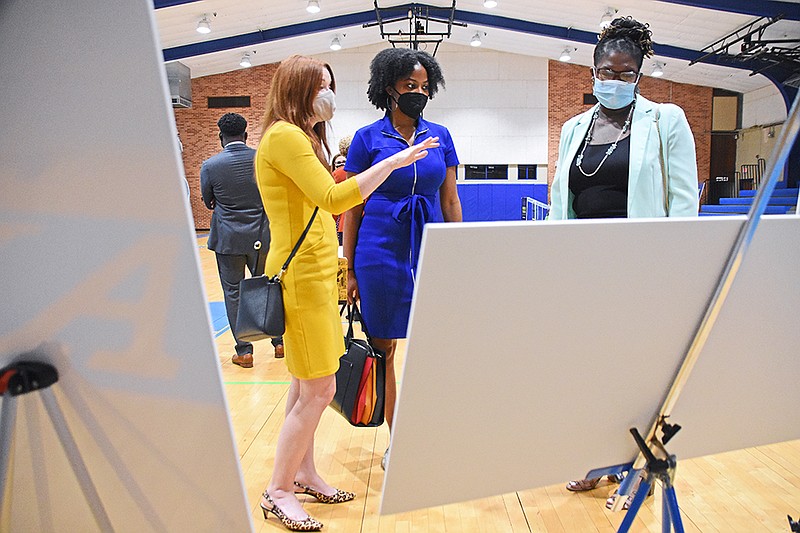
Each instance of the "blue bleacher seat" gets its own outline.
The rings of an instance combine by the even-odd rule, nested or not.
[[[800,189],[796,188],[775,188],[772,194],[772,198],[779,197],[793,197],[797,199]],[[758,190],[741,190],[739,193],[739,197],[754,197]]]
[[[738,198],[719,198],[719,205],[702,205],[700,211],[700,216],[711,216],[728,215],[747,214],[752,205],[757,193],[757,190],[741,190]],[[783,214],[795,212],[798,201],[798,188],[776,188],[767,203],[764,214]]]
[[[703,205],[701,208],[701,213],[728,214],[746,214],[749,209],[749,205]],[[765,209],[764,214],[786,214],[788,210],[793,208],[793,206],[782,206],[768,205]]]
[[[720,198],[720,205],[752,205],[755,196],[746,196],[748,197],[732,198]],[[797,199],[789,196],[773,196],[768,201],[768,205],[793,206],[797,204]]]

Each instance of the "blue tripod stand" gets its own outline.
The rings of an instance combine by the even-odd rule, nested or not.
[[[649,492],[652,485],[657,481],[661,482],[663,493],[662,533],[670,533],[673,529],[677,533],[684,533],[681,517],[673,482],[675,474],[676,460],[675,456],[667,453],[662,443],[655,441],[657,445],[664,453],[667,459],[657,459],[645,441],[636,428],[631,428],[630,430],[638,447],[645,458],[646,462],[642,475],[642,479],[627,513],[617,533],[627,533],[630,529],[637,514]],[[675,429],[671,433],[670,438],[681,426],[669,426]],[[665,442],[669,439],[665,436]]]
[[[788,161],[790,152],[796,140],[800,135],[800,96],[797,96],[776,144],[765,174],[766,178],[759,187],[745,223],[740,231],[714,293],[675,378],[646,439],[634,428],[630,429],[640,451],[633,463],[592,471],[587,477],[596,477],[602,473],[616,473],[620,471],[631,470],[620,486],[618,499],[614,502],[613,509],[618,510],[623,504],[623,497],[630,493],[636,475],[643,471],[643,478],[626,516],[619,529],[619,533],[627,533],[650,488],[656,480],[661,481],[664,492],[662,532],[669,533],[674,525],[676,533],[684,532],[673,484],[676,463],[675,456],[668,454],[664,446],[681,427],[666,423],[686,383],[722,308],[754,235],[761,217],[765,211],[770,197]],[[800,531],[800,525],[789,516],[789,522],[793,532]],[[658,440],[655,433],[660,429],[663,434],[662,440]],[[655,458],[652,450],[657,450],[662,459]]]

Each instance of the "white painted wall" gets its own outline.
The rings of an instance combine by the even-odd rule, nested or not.
[[[787,110],[782,96],[778,90],[773,84],[768,86],[748,93],[743,94],[742,129],[745,129],[757,126],[769,125],[784,122],[787,117]]]
[[[427,106],[425,113],[427,119],[445,125],[453,136],[461,164],[509,164],[509,179],[516,180],[516,164],[540,165],[541,175],[546,180],[548,125],[548,59],[501,52],[443,43],[436,55],[445,75],[446,85]],[[359,128],[380,118],[383,114],[370,105],[366,97],[370,60],[389,43],[323,54],[315,57],[332,64],[337,82],[337,111],[333,121],[332,149],[336,149],[340,138],[352,134]],[[773,85],[744,94],[742,128],[780,123],[786,120],[787,114],[782,96]],[[463,178],[463,170],[459,168],[459,178]]]
[[[547,164],[548,59],[443,44],[435,56],[444,71],[446,86],[426,105],[425,118],[446,126],[453,136],[461,164]],[[335,144],[343,136],[352,134],[359,128],[380,118],[383,113],[371,106],[366,97],[370,60],[387,45],[377,45],[315,56],[331,64],[337,81],[337,112],[332,122]]]
[[[741,165],[749,165],[758,164],[759,159],[769,160],[781,131],[783,125],[775,125],[777,126],[754,127],[743,129],[739,131],[739,138],[737,144],[736,169],[741,169]],[[783,181],[784,175],[778,180]]]

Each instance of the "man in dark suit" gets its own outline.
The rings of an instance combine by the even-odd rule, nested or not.
[[[262,273],[270,240],[269,227],[254,177],[254,160],[256,151],[245,144],[247,122],[240,114],[227,113],[218,120],[219,135],[223,151],[203,162],[200,173],[202,198],[206,206],[213,210],[207,247],[216,253],[217,264],[224,295],[226,311],[233,336],[236,341],[236,353],[232,358],[233,363],[245,368],[253,367],[253,347],[251,343],[239,340],[236,333],[236,320],[239,303],[239,282],[244,278],[246,265],[251,274],[256,271],[257,264]],[[284,357],[282,339],[272,339],[276,357]],[[262,245],[260,252],[254,249],[255,241],[260,241]]]

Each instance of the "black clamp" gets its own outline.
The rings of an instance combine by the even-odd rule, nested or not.
[[[631,428],[630,431],[646,461],[646,470],[649,476],[664,481],[673,480],[676,464],[676,456],[667,454],[661,443],[657,443],[667,456],[666,459],[657,459],[639,432],[636,428]],[[670,435],[670,439],[680,429],[680,425]]]
[[[30,392],[46,388],[58,381],[58,373],[55,367],[47,363],[33,362],[17,362],[0,370],[0,396],[5,395],[7,393],[11,396],[16,396]]]

